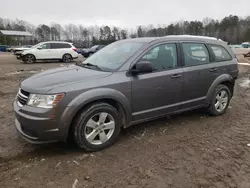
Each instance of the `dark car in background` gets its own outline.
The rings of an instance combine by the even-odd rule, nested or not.
[[[82,49],[82,56],[84,56],[86,58],[90,56],[98,51],[104,47],[106,46],[104,45],[96,45],[90,48],[84,49]]]

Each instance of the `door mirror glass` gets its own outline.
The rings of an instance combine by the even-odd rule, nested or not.
[[[39,50],[41,50],[43,48],[39,46],[39,47],[36,48]]]
[[[153,72],[153,70],[152,63],[149,61],[139,61],[134,67],[131,71],[134,75],[142,73],[148,73]]]

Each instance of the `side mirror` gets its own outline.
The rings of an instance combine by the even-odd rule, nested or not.
[[[43,49],[41,47],[37,47],[38,51],[39,50]]]
[[[148,73],[153,72],[153,70],[152,63],[148,61],[140,61],[133,67],[135,68],[131,69],[131,73],[134,75],[141,73]]]

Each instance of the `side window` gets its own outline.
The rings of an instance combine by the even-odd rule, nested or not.
[[[61,47],[57,44],[59,43],[52,43],[51,46],[52,49],[57,49]]]
[[[61,48],[71,48],[71,45],[66,43],[62,43],[60,44]]]
[[[51,44],[49,43],[45,43],[47,44],[42,44],[40,47],[43,49],[51,49]]]
[[[157,71],[167,69],[171,69],[177,67],[177,55],[176,44],[172,44],[168,43],[169,44],[163,44],[155,47],[148,51],[141,59],[141,61],[149,61],[152,63],[154,71]]]
[[[215,56],[215,60],[218,61],[227,61],[232,59],[231,55],[229,53],[224,47],[217,45],[209,45],[211,48]]]
[[[183,48],[185,64],[187,66],[192,66],[206,64],[210,62],[208,49],[206,47],[204,44],[196,43],[184,43],[182,44]]]
[[[52,43],[52,48],[55,49],[69,48],[71,48],[71,46],[69,44],[65,43]]]

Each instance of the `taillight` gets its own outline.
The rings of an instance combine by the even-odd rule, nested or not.
[[[77,52],[77,48],[71,48],[76,52]]]

